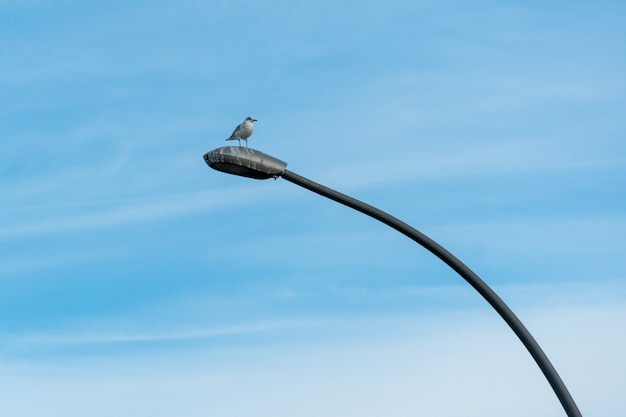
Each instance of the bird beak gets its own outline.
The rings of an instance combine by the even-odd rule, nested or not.
[[[252,119],[254,123],[255,121],[256,123],[257,119]]]

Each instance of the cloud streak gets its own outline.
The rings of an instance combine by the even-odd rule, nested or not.
[[[0,239],[13,239],[45,234],[68,233],[102,228],[117,227],[133,223],[151,222],[168,218],[176,217],[204,211],[222,210],[254,200],[258,202],[275,196],[273,191],[252,187],[173,194],[163,197],[121,201],[113,207],[89,210],[88,206],[75,213],[54,215],[44,220],[24,221],[3,227],[0,231]]]
[[[463,415],[502,416],[555,415],[563,412],[555,396],[534,363],[516,339],[493,317],[474,312],[456,313],[360,322],[335,323],[334,336],[319,341],[313,334],[307,340],[269,345],[230,345],[222,348],[160,351],[141,355],[84,358],[80,361],[59,358],[56,362],[23,361],[0,362],[0,386],[5,394],[2,410],[16,416],[63,411],[66,415],[101,416],[141,409],[157,417],[171,414],[171,409],[189,416],[219,411],[222,415],[250,415],[271,411],[272,415],[343,416],[347,413],[369,416],[382,414],[409,415],[417,411],[442,417]],[[621,398],[613,387],[624,386],[626,370],[619,358],[626,347],[626,341],[614,325],[626,312],[623,306],[605,308],[573,306],[554,310],[534,309],[526,314],[535,334],[562,376],[584,414],[618,417],[624,409]],[[275,330],[274,325],[256,326],[218,330],[217,335]],[[111,341],[88,338],[81,340],[60,340],[61,343]],[[180,333],[177,337],[195,337],[195,333]],[[24,402],[26,392],[36,400]],[[128,342],[127,338],[112,337],[114,341]],[[74,405],[70,410],[63,406],[68,400]],[[244,402],[234,400],[243,396],[248,399]]]

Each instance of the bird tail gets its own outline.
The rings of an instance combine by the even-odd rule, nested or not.
[[[234,140],[238,139],[234,137],[230,137],[226,139],[226,141],[230,140]]]

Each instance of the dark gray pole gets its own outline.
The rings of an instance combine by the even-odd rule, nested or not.
[[[218,148],[205,154],[204,159],[207,164],[214,169],[231,174],[258,179],[265,179],[282,177],[288,181],[361,212],[395,229],[424,247],[448,265],[469,283],[500,315],[523,343],[549,382],[569,417],[582,417],[577,406],[559,375],[537,342],[522,323],[498,295],[470,269],[452,254],[427,236],[405,223],[381,210],[294,173],[286,170],[287,163],[257,150],[232,146]]]
[[[549,382],[569,417],[582,417],[577,406],[559,375],[535,339],[513,312],[495,292],[477,275],[457,258],[437,243],[409,225],[381,210],[289,171],[285,170],[282,175],[284,179],[323,196],[361,212],[395,229],[424,247],[448,265],[466,280],[498,313],[516,334],[527,349]]]

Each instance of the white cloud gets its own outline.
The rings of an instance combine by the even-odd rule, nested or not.
[[[222,347],[137,353],[126,356],[49,358],[42,362],[21,360],[0,363],[0,387],[4,394],[0,412],[17,417],[29,415],[98,416],[144,412],[156,417],[174,414],[244,416],[267,414],[278,416],[413,415],[417,413],[435,416],[545,416],[560,415],[563,411],[545,379],[519,342],[493,312],[434,313],[422,316],[326,324],[326,337],[314,332],[304,339],[284,338],[273,344],[248,343]],[[523,311],[525,319],[566,383],[584,415],[621,416],[624,410],[619,390],[626,382],[626,363],[623,357],[626,339],[619,325],[626,315],[623,303],[604,306],[571,305],[554,309],[536,308]]]
[[[49,215],[43,219],[21,220],[0,229],[0,239],[17,238],[41,234],[73,232],[108,227],[114,227],[128,224],[155,221],[207,210],[224,209],[236,205],[273,198],[278,190],[274,189],[269,190],[259,187],[248,186],[239,188],[182,193],[150,198],[126,199],[119,200],[114,204],[110,202],[99,204],[95,206],[80,206],[76,209]]]
[[[97,332],[87,329],[83,332],[65,333],[38,333],[19,336],[8,340],[12,345],[32,348],[38,346],[49,348],[62,347],[70,347],[78,345],[103,345],[133,343],[157,343],[175,341],[179,342],[210,339],[229,336],[244,335],[275,331],[303,325],[303,322],[280,321],[282,322],[260,322],[244,325],[235,325],[212,328],[197,328],[185,330],[147,331],[129,330],[115,333],[107,330]]]
[[[575,152],[560,144],[547,144],[543,141],[515,139],[496,143],[470,143],[457,146],[450,144],[448,149],[437,148],[433,149],[429,147],[414,153],[401,146],[391,147],[383,154],[369,155],[366,160],[362,157],[355,161],[344,162],[324,169],[322,174],[315,180],[325,184],[332,181],[337,186],[361,189],[380,186],[391,183],[400,183],[419,180],[467,178],[477,176],[489,176],[531,173],[535,174],[567,171],[574,172],[597,169],[613,169],[623,166],[626,160],[619,155],[605,156],[584,154],[582,150]]]

